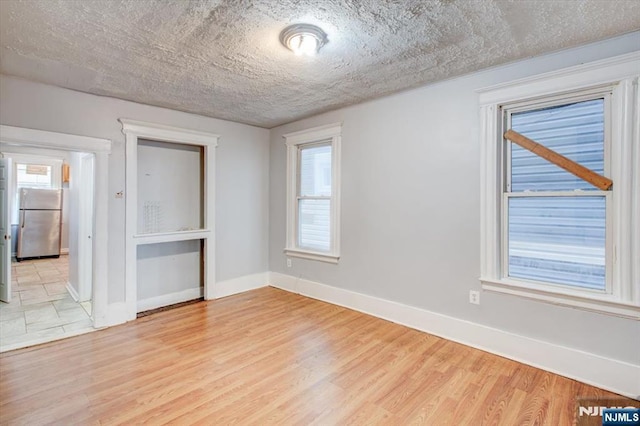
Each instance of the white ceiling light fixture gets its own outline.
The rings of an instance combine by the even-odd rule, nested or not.
[[[327,35],[323,30],[316,26],[308,24],[296,24],[286,27],[280,34],[280,40],[283,45],[292,51],[297,55],[301,55],[314,56],[320,49],[324,45],[328,42]]]

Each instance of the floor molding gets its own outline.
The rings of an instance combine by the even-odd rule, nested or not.
[[[137,301],[137,312],[141,312],[151,310],[165,306],[171,305],[199,298],[203,296],[203,287],[199,287],[162,295]]]
[[[267,286],[269,276],[267,272],[263,272],[239,277],[219,282],[214,285],[214,298],[221,298],[251,290]],[[199,298],[202,297],[201,289],[191,289],[183,291],[137,301],[137,311],[140,312]],[[116,302],[108,305],[106,318],[104,323],[95,324],[96,327],[108,327],[124,323],[135,319],[128,316],[125,302]]]
[[[386,300],[275,272],[269,272],[269,284],[274,287],[362,312],[488,352],[620,394],[637,399],[640,395],[640,366],[543,341],[538,340],[471,322]]]
[[[186,306],[204,301],[203,297],[198,298],[170,305],[163,306],[155,309],[140,312],[137,314],[137,318],[141,318],[147,316],[156,314],[162,312]]]
[[[228,296],[259,288],[267,286],[269,276],[267,272],[257,273],[219,282],[214,285],[214,298],[219,298]]]
[[[66,284],[66,289],[76,303],[77,302],[79,301],[79,295],[75,288],[67,281]]]

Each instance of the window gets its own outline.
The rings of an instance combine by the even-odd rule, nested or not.
[[[54,189],[52,174],[52,166],[39,164],[28,164],[16,163],[16,184],[18,188]]]
[[[537,155],[509,141],[503,141],[503,154],[506,164],[503,183],[502,211],[505,223],[502,231],[505,242],[504,276],[512,278],[604,292],[607,288],[606,260],[611,256],[606,251],[607,204],[612,192],[599,190],[594,186]],[[605,157],[607,134],[609,92],[593,98],[569,100],[564,97],[546,104],[537,102],[514,108],[504,107],[504,130],[511,129],[600,174],[606,174]]]
[[[13,197],[11,209],[11,218],[12,224],[18,224],[19,220],[19,196],[21,188],[52,189],[61,189],[61,170],[63,162],[61,159],[47,158],[22,154],[15,154],[11,153],[6,155],[11,157],[13,161],[13,170],[12,191]]]
[[[331,144],[324,143],[317,145],[301,145],[298,151],[299,177],[298,191],[296,195],[298,220],[297,233],[297,246],[302,249],[327,253],[331,250],[330,232],[331,218],[331,196],[332,192],[331,183]]]
[[[633,171],[639,152],[637,121],[632,119],[638,94],[633,88],[638,78],[632,64],[638,59],[634,54],[480,91],[482,119],[482,222],[481,281],[485,290],[500,292],[627,317],[640,318],[640,275],[634,265],[640,255],[638,244],[638,214],[633,213],[640,200],[640,184]],[[611,190],[602,190],[503,137],[509,128],[595,172],[613,180]]]
[[[285,135],[287,150],[287,244],[285,250],[287,255],[328,262],[337,263],[339,256],[339,163],[341,125],[330,125]]]

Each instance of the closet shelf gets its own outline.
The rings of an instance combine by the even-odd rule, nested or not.
[[[200,239],[211,238],[212,234],[210,230],[206,229],[201,229],[199,230],[180,231],[159,233],[139,234],[133,236],[133,240],[137,245],[163,243],[170,242],[194,240]]]

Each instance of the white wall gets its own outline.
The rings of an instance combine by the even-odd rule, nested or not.
[[[125,198],[116,198],[116,193],[125,189],[125,138],[117,119],[121,117],[215,133],[221,135],[216,154],[216,279],[222,281],[266,271],[268,266],[268,213],[269,131],[261,128],[104,97],[96,96],[27,81],[7,76],[0,76],[0,124],[110,139],[113,143],[109,163],[108,253],[108,297],[109,303],[124,302],[124,268],[125,234],[124,228]]]
[[[279,273],[401,303],[516,334],[634,364],[640,366],[640,322],[483,291],[480,306],[468,304],[468,290],[479,290],[480,236],[480,217],[479,180],[480,176],[479,111],[477,89],[512,80],[637,50],[640,45],[640,32],[620,38],[528,60],[442,82],[363,104],[338,110],[272,129],[271,136],[270,214],[270,270]],[[293,258],[293,268],[286,268],[285,245],[285,213],[286,153],[283,134],[335,122],[343,122],[342,144],[341,257],[338,265]]]
[[[202,284],[201,242],[197,240],[185,241],[138,246],[137,253],[137,296],[139,311],[155,308],[163,304],[149,306],[145,303],[152,299],[167,295],[186,294],[190,297],[174,300],[177,302],[197,298],[203,295]]]

